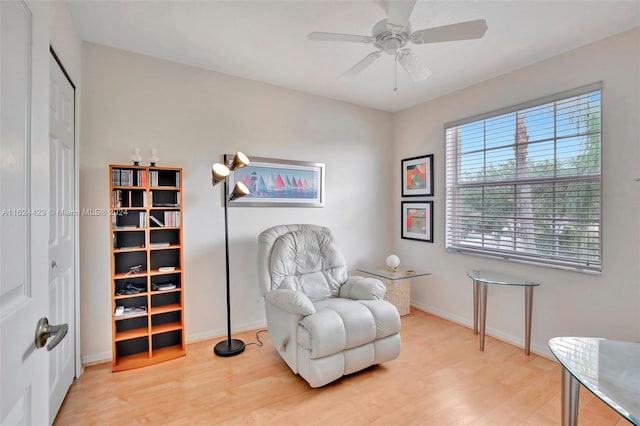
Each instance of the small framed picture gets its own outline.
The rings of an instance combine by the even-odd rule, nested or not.
[[[401,204],[401,215],[402,219],[401,238],[433,243],[433,201],[425,201],[413,202],[403,201]]]
[[[434,196],[433,185],[433,154],[400,160],[401,161],[402,183],[402,197],[421,196]]]

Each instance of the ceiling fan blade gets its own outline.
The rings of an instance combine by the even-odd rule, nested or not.
[[[481,19],[437,27],[420,30],[413,32],[410,37],[412,42],[418,44],[432,43],[462,40],[477,39],[483,37],[488,28],[485,20]]]
[[[340,79],[347,80],[352,78],[356,76],[369,66],[382,55],[382,51],[376,51],[371,53],[357,63],[351,68],[341,75]]]
[[[397,60],[410,75],[414,81],[420,81],[425,79],[429,77],[432,73],[429,69],[424,63],[414,52],[409,49],[403,49],[398,52]]]
[[[410,16],[416,3],[416,0],[387,0],[387,29],[394,34],[400,33],[405,27],[409,21]]]
[[[323,32],[313,32],[308,34],[307,38],[311,40],[322,41],[351,42],[372,43],[373,41],[373,37],[369,36],[354,35],[348,34],[331,33]]]

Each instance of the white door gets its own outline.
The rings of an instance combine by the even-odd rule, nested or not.
[[[49,420],[48,384],[49,370],[49,352],[36,348],[34,336],[38,319],[48,315],[48,190],[49,164],[48,157],[49,13],[49,6],[46,2],[6,0],[0,2],[0,424],[47,424]]]
[[[50,82],[49,175],[49,209],[51,213],[49,218],[49,320],[55,324],[68,323],[68,335],[50,354],[49,386],[50,392],[50,422],[53,422],[58,411],[74,378],[75,362],[75,323],[74,319],[75,283],[74,244],[75,239],[74,186],[74,161],[75,97],[74,88],[63,72],[55,58],[50,54]]]

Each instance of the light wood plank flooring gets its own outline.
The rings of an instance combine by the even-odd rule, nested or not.
[[[537,355],[525,356],[522,349],[487,336],[484,353],[479,351],[477,338],[469,329],[412,308],[412,314],[402,317],[402,352],[398,359],[343,378],[323,388],[311,389],[303,379],[291,372],[272,347],[267,333],[260,333],[265,346],[249,345],[243,354],[230,358],[217,358],[211,350],[218,339],[188,345],[186,357],[158,365],[126,372],[110,373],[111,363],[87,367],[82,377],[73,384],[56,420],[57,425],[93,424],[98,425],[145,424],[362,425],[560,425],[560,365]],[[629,425],[587,390],[581,389],[579,425]],[[255,341],[255,332],[233,335],[247,342]]]

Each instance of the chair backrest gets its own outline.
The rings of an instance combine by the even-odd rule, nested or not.
[[[258,262],[258,276],[261,292],[264,297],[268,291],[279,289],[291,289],[304,292],[312,302],[338,296],[340,287],[347,280],[347,267],[343,256],[335,246],[333,235],[328,228],[316,225],[304,224],[274,226],[264,231],[259,235]]]

